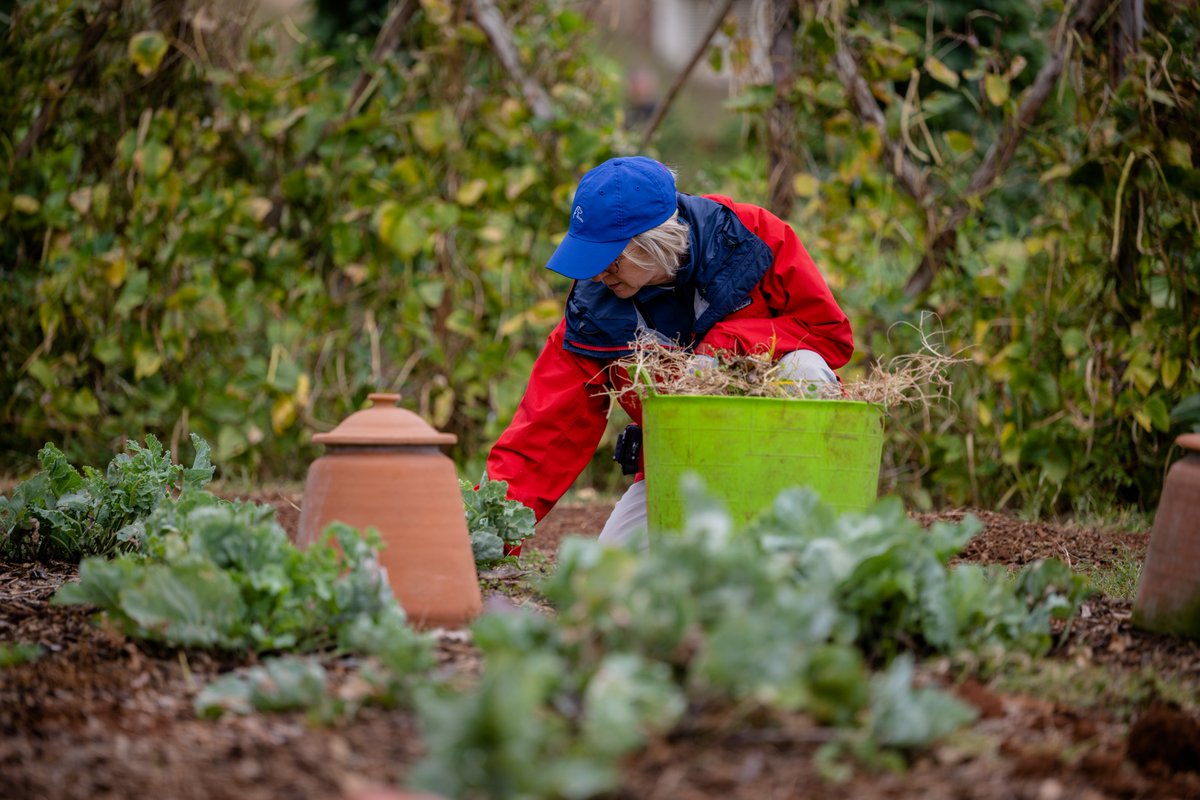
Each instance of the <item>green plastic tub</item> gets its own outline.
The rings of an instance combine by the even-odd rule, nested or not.
[[[651,532],[680,530],[683,518],[679,479],[690,471],[702,478],[709,492],[722,500],[737,523],[746,522],[770,505],[780,491],[791,486],[811,486],[823,500],[840,511],[865,509],[876,500],[883,439],[883,409],[878,405],[857,401],[661,395],[643,397],[644,445],[648,522]]]

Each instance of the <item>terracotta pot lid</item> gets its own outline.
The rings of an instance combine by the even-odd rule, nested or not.
[[[415,413],[397,406],[401,395],[392,393],[371,393],[368,398],[374,404],[369,408],[353,413],[331,431],[314,435],[312,441],[327,445],[448,445],[456,443],[457,438],[454,434],[440,433]]]
[[[1200,433],[1181,434],[1176,440],[1177,445],[1186,450],[1196,452],[1200,452]]]

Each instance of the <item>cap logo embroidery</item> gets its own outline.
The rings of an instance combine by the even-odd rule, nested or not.
[[[584,222],[583,215],[583,211],[582,207],[577,205],[574,209],[572,216],[572,220],[578,220],[581,224]]]

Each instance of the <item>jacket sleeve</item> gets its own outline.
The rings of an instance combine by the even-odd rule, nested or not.
[[[490,451],[487,461],[488,478],[509,482],[508,496],[532,508],[539,521],[549,512],[587,465],[605,431],[610,401],[606,392],[607,370],[604,363],[563,350],[564,320],[551,333],[532,370],[526,391],[510,424]]]
[[[731,315],[715,325],[704,338],[698,350],[712,349],[748,353],[769,345],[777,357],[796,350],[812,350],[822,356],[833,370],[845,366],[853,352],[853,337],[849,321],[835,300],[826,282],[791,226],[766,210],[747,204],[736,204],[726,198],[713,196],[713,199],[733,209],[743,223],[771,248],[775,260],[757,288],[770,312],[768,317],[753,313],[751,309]]]

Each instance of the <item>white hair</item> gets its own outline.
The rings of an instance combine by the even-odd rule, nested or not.
[[[646,270],[664,269],[669,277],[674,277],[682,263],[686,261],[689,249],[689,225],[676,213],[663,223],[634,237],[624,250],[624,255],[629,261]]]

